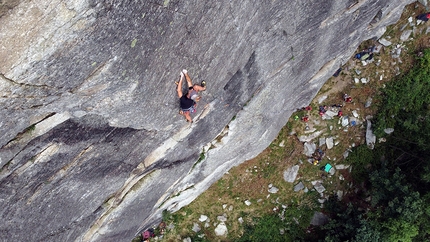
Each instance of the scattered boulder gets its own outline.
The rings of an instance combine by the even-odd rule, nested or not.
[[[347,165],[339,164],[340,165],[335,165],[335,168],[338,170],[348,169],[350,166],[351,165]]]
[[[407,41],[409,38],[412,32],[412,30],[408,30],[404,31],[401,35],[400,38],[401,41]]]
[[[382,38],[377,41],[384,46],[386,46],[386,47],[391,45],[392,43],[384,38]]]
[[[344,193],[342,190],[338,190],[336,193],[338,200],[341,201],[343,197]]]
[[[312,135],[305,136],[303,135],[298,137],[299,141],[302,142],[309,142],[314,139],[320,135],[321,135],[322,131],[318,131],[311,134]]]
[[[314,143],[305,142],[304,145],[304,149],[303,154],[304,154],[309,157],[311,157],[314,152],[315,152],[316,148],[316,144]]]
[[[394,129],[392,128],[388,128],[384,129],[384,131],[386,134],[390,134],[394,132]]]
[[[184,237],[183,242],[192,242],[191,238],[189,237],[185,238]]]
[[[353,110],[352,113],[354,117],[358,118],[359,116],[357,110]]]
[[[200,224],[194,223],[193,224],[192,232],[193,231],[197,233],[201,230],[200,226],[198,225]]]
[[[376,45],[375,46],[373,50],[373,53],[379,53],[381,51],[382,47],[383,46],[378,44]]]
[[[369,96],[365,104],[365,108],[367,108],[371,106],[372,102],[373,99],[370,97]]]
[[[376,143],[376,137],[371,129],[371,124],[370,120],[367,120],[366,138],[366,143],[369,148],[372,149],[374,148],[374,144]]]
[[[279,147],[285,147],[285,143],[284,145],[285,141],[286,140],[282,140],[279,145]]]
[[[322,96],[318,99],[318,103],[320,104],[326,100],[327,98],[327,96],[325,95],[323,96]]]
[[[326,145],[326,139],[324,138],[319,138],[319,145],[320,147],[324,145],[325,143]]]
[[[238,220],[238,221],[241,225],[244,221],[242,217],[239,217]]]
[[[244,203],[246,204],[244,205],[250,206],[252,203],[248,200],[247,199]]]
[[[305,188],[304,184],[301,182],[300,182],[294,186],[294,191],[297,192],[303,189],[304,188]]]
[[[219,223],[215,229],[215,232],[216,236],[223,236],[227,235],[228,232],[227,227],[224,222]]]
[[[349,150],[347,150],[343,153],[343,157],[346,159],[349,155]]]
[[[334,142],[333,137],[328,137],[330,138],[326,138],[326,141],[327,149],[332,149],[334,145]]]
[[[206,221],[208,218],[208,216],[204,215],[200,215],[199,221],[202,222]]]
[[[279,190],[279,189],[273,186],[268,190],[268,192],[273,194],[278,192]]]
[[[299,166],[297,165],[294,166],[289,168],[285,171],[284,172],[283,176],[285,181],[290,183],[294,182],[297,176],[299,170]]]
[[[322,185],[321,181],[312,181],[312,184],[317,192],[321,194],[322,193],[326,190],[324,186]]]
[[[217,216],[217,220],[223,222],[227,221],[227,217],[226,214],[222,214],[224,215]]]
[[[343,127],[347,126],[349,123],[349,121],[348,116],[343,116],[341,120],[341,123]]]

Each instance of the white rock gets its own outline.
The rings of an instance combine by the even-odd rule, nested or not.
[[[326,190],[324,186],[320,183],[319,182],[315,184],[314,187],[315,188],[317,192],[321,194],[322,193]]]
[[[358,118],[359,116],[357,112],[357,110],[353,110],[352,113],[354,117]]]
[[[337,192],[337,196],[339,201],[342,200],[344,193],[342,190],[338,190]]]
[[[221,222],[220,225],[219,223],[215,229],[215,232],[216,236],[223,236],[227,235],[228,231],[226,226],[224,222]]]
[[[401,41],[405,41],[408,40],[412,32],[412,30],[407,30],[405,31],[401,34],[400,39]]]
[[[303,153],[304,154],[309,157],[311,157],[314,152],[315,152],[316,148],[316,144],[314,143],[305,142],[304,144],[304,148]]]
[[[371,128],[371,124],[370,120],[367,120],[366,137],[366,143],[369,148],[372,149],[374,148],[374,144],[376,143],[376,137],[373,133],[372,129]]]
[[[332,117],[337,116],[338,113],[330,110],[329,110],[327,111],[326,111],[325,115]]]
[[[333,141],[333,137],[328,137],[330,138],[326,138],[326,141],[327,149],[332,149],[334,145]]]
[[[343,121],[341,121],[342,123],[343,128],[344,127],[348,125],[349,123],[348,116],[343,116],[341,120]]]
[[[193,224],[192,232],[193,231],[197,233],[201,230],[200,226],[198,225],[200,224],[194,223]]]
[[[227,221],[227,217],[226,214],[222,214],[224,215],[217,216],[217,220],[223,222]]]
[[[384,38],[382,38],[378,40],[379,43],[385,46],[390,46],[392,43]]]
[[[284,146],[285,140],[282,140],[280,144],[279,145],[280,147],[284,147],[285,145]]]
[[[390,134],[394,132],[394,129],[392,128],[388,128],[384,129],[384,131],[386,134]]]
[[[271,187],[268,191],[270,193],[276,193],[280,190],[279,189],[275,187]]]
[[[320,104],[325,100],[327,99],[327,96],[325,95],[323,96],[322,96],[318,99],[318,103]]]
[[[238,220],[238,221],[241,225],[244,221],[242,217],[239,217]]]
[[[206,221],[208,218],[208,216],[204,215],[200,215],[199,221],[202,222]]]
[[[290,183],[294,182],[297,176],[299,170],[299,166],[297,165],[294,166],[289,168],[285,171],[284,170],[283,176],[285,181]]]
[[[298,137],[300,142],[308,142],[314,139],[320,135],[321,135],[322,131],[317,131],[317,132],[310,134],[312,135],[304,136],[300,136]]]
[[[248,200],[247,199],[244,203],[248,206],[252,205],[250,204],[252,203]]]
[[[335,165],[335,168],[338,170],[348,169],[350,165],[346,165],[340,164],[339,165]]]
[[[319,138],[319,146],[323,146],[324,145],[326,141],[325,138]]]

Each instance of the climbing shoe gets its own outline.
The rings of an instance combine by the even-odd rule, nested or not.
[[[202,87],[206,87],[206,82],[204,81],[202,81],[201,84]]]

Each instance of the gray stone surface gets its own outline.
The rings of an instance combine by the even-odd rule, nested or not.
[[[216,237],[217,236],[226,236],[228,232],[227,226],[226,226],[224,222],[219,223],[216,227],[215,230]]]
[[[363,1],[351,7],[347,1],[279,1],[267,2],[195,1],[150,1],[50,0],[15,1],[7,11],[0,10],[0,92],[2,96],[0,114],[0,187],[1,241],[18,241],[27,239],[30,230],[34,241],[130,241],[137,233],[159,222],[163,210],[174,212],[191,202],[232,167],[256,156],[270,144],[296,108],[308,104],[335,70],[350,57],[363,40],[381,36],[386,26],[396,23],[405,5],[413,1],[387,0]],[[206,80],[209,88],[203,93],[191,126],[179,114],[174,82],[183,68],[187,68],[194,81]],[[198,162],[202,149],[215,140],[213,147],[205,153],[205,159]],[[368,24],[382,10],[381,22]],[[351,18],[356,12],[360,18]]]
[[[283,177],[285,181],[290,183],[294,182],[297,176],[299,169],[299,165],[295,165],[291,167],[284,171],[283,176]]]
[[[270,187],[272,188],[268,189],[268,192],[273,194],[278,192],[280,190],[276,187]]]
[[[385,129],[384,130],[384,131],[386,134],[390,134],[394,132],[394,128],[387,128]]]
[[[192,232],[193,230],[196,234],[197,233],[201,230],[201,227],[198,225],[200,224],[194,223],[193,224]]]
[[[372,129],[371,128],[371,121],[369,120],[367,120],[366,133],[366,143],[369,148],[373,149],[376,142],[376,137],[373,133]]]
[[[327,149],[332,149],[334,145],[334,142],[333,137],[330,137],[326,138],[326,141]]]
[[[412,32],[412,30],[406,30],[403,32],[402,33],[400,37],[400,40],[403,41],[407,41],[409,38]]]
[[[324,186],[323,187],[322,182],[318,181],[316,182],[312,182],[313,185],[315,189],[318,193],[322,193],[326,190]]]
[[[304,147],[303,154],[304,154],[309,157],[311,157],[314,152],[315,152],[316,148],[316,144],[312,142],[313,143],[306,142],[304,143]]]
[[[217,220],[223,222],[227,221],[227,217],[224,213],[224,215],[221,215],[217,216]]]
[[[204,215],[200,215],[199,220],[201,222],[205,222],[208,218],[208,216]]]
[[[378,40],[379,43],[387,47],[388,45],[389,47],[392,43],[386,39],[384,38],[382,38]]]
[[[300,182],[294,186],[294,191],[297,192],[303,189],[304,188],[305,188],[304,184],[301,182]]]

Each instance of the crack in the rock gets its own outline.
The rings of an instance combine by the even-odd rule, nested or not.
[[[2,73],[0,73],[0,77],[5,80],[11,83],[11,84],[20,86],[25,87],[45,88],[55,89],[59,89],[58,88],[44,84],[38,85],[37,84],[21,83],[13,80],[7,77]]]

